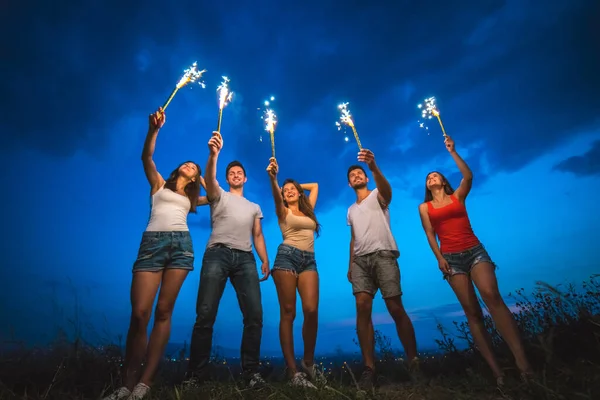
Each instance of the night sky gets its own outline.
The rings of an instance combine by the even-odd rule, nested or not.
[[[346,279],[350,235],[345,213],[356,197],[346,181],[346,168],[356,162],[357,145],[351,133],[337,131],[338,103],[349,101],[363,147],[371,149],[395,193],[391,207],[392,229],[399,246],[404,304],[414,321],[419,347],[432,347],[436,321],[447,323],[463,316],[454,294],[442,278],[419,221],[418,204],[423,201],[425,176],[432,169],[445,173],[456,188],[461,180],[434,119],[428,131],[419,128],[417,103],[435,95],[448,133],[475,174],[467,206],[474,230],[499,267],[497,273],[503,295],[522,287],[530,291],[538,280],[553,284],[578,283],[599,270],[596,242],[600,177],[600,3],[593,1],[538,2],[521,0],[407,1],[383,2],[335,1],[179,2],[133,1],[41,2],[6,0],[0,2],[1,81],[0,156],[2,229],[2,289],[0,295],[1,338],[13,337],[32,343],[51,341],[58,329],[79,330],[92,342],[114,340],[128,331],[131,270],[149,214],[149,190],[140,159],[149,114],[165,101],[185,68],[197,60],[207,86],[188,86],[179,91],[167,110],[166,123],[158,138],[154,160],[164,177],[181,162],[192,159],[204,168],[208,154],[207,142],[217,123],[217,86],[225,74],[235,95],[223,114],[224,147],[219,159],[217,177],[223,185],[226,164],[235,158],[245,164],[248,177],[244,196],[262,206],[264,230],[271,264],[281,239],[265,169],[272,151],[257,108],[272,95],[277,116],[276,145],[281,181],[287,177],[321,184],[316,213],[323,227],[315,249],[322,285],[317,353],[326,353],[338,347],[355,352],[355,306],[350,283]],[[203,250],[210,232],[209,207],[202,207],[188,218],[196,253],[195,269],[186,280],[175,307],[171,342],[188,342],[195,317],[195,303]],[[228,284],[217,316],[215,344],[238,350],[242,317],[232,287]],[[279,354],[278,330],[279,308],[273,280],[261,283],[264,312],[263,354]],[[374,323],[399,346],[392,323],[379,293],[374,304]],[[296,351],[302,352],[300,307],[296,323]]]

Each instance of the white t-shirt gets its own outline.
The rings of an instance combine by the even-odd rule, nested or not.
[[[360,204],[354,203],[349,207],[347,215],[347,224],[352,227],[354,234],[354,256],[360,256],[382,250],[398,251],[397,245],[391,231],[390,222],[389,208],[382,209],[378,199],[378,190],[376,187]]]
[[[207,248],[215,244],[220,243],[225,245],[231,248],[243,251],[252,251],[252,232],[254,221],[258,218],[262,219],[263,215],[259,205],[248,200],[241,196],[234,195],[220,187],[220,193],[219,197],[210,203],[212,232],[207,244]]]

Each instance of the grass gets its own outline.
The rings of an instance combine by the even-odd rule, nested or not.
[[[164,362],[151,392],[151,399],[179,400],[194,399],[349,399],[367,398],[388,399],[457,399],[600,399],[600,275],[594,275],[578,287],[571,285],[562,290],[539,282],[535,291],[526,298],[522,289],[509,296],[516,300],[519,311],[514,313],[525,340],[528,353],[538,375],[533,382],[524,383],[519,380],[510,353],[494,328],[490,317],[485,319],[502,365],[506,367],[507,385],[502,391],[496,388],[488,367],[476,351],[466,322],[454,323],[454,333],[439,325],[440,337],[437,341],[441,354],[427,357],[422,362],[422,379],[411,383],[407,372],[391,348],[389,339],[377,332],[377,349],[381,360],[377,367],[379,375],[378,389],[371,393],[357,391],[355,383],[362,369],[359,360],[347,362],[333,360],[327,371],[329,386],[316,391],[305,391],[287,386],[284,381],[282,368],[265,364],[263,373],[270,385],[259,391],[247,390],[238,382],[239,367],[215,362],[216,380],[196,391],[184,391],[179,384],[186,366],[184,360]],[[120,346],[115,345],[99,348],[89,346],[82,339],[69,340],[62,334],[51,347],[44,349],[31,349],[19,348],[2,355],[0,362],[0,399],[98,399],[119,384],[119,366],[123,356]]]

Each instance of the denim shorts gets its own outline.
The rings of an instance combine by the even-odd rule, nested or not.
[[[350,269],[353,292],[354,295],[361,292],[365,292],[374,296],[379,288],[383,299],[402,295],[400,280],[400,271],[397,259],[399,255],[398,251],[384,250],[380,250],[375,252],[359,256],[355,256]]]
[[[308,271],[313,271],[317,272],[317,266],[314,252],[300,250],[294,247],[284,244],[280,244],[277,253],[273,266],[273,271],[277,270],[281,270],[293,272],[297,276],[303,272]]]
[[[495,270],[496,266],[482,244],[479,244],[462,252],[448,253],[444,253],[442,254],[444,258],[448,263],[451,270],[450,274],[445,273],[443,277],[444,279],[457,274],[464,274],[469,275],[474,267],[479,263],[486,262],[492,265]]]
[[[164,270],[165,268],[193,270],[194,256],[193,244],[189,231],[173,231],[167,232],[145,231],[142,236],[137,258],[133,266],[133,272],[144,271],[154,272]]]

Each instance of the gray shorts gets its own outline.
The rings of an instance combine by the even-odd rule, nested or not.
[[[397,260],[399,253],[395,251],[386,250],[382,250],[360,256],[355,256],[350,269],[353,293],[365,292],[374,296],[379,288],[384,299],[397,296],[402,295],[400,280],[400,272]]]

